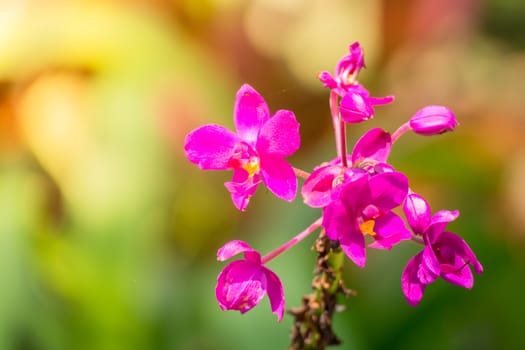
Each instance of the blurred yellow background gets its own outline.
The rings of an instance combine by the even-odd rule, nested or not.
[[[223,184],[231,176],[225,172],[202,172],[183,157],[184,134],[201,124],[218,123],[233,129],[232,112],[235,93],[242,83],[249,83],[263,95],[272,110],[293,109],[301,125],[302,148],[290,159],[294,165],[309,171],[316,165],[335,156],[326,89],[316,79],[317,71],[332,69],[353,40],[364,46],[367,67],[359,77],[373,96],[396,95],[395,104],[377,108],[375,120],[349,129],[350,145],[368,128],[380,126],[392,132],[425,104],[443,104],[454,111],[461,125],[454,133],[428,138],[406,135],[394,147],[391,163],[411,178],[411,188],[429,198],[433,210],[460,209],[461,217],[449,227],[467,240],[486,269],[470,292],[440,281],[429,287],[419,308],[408,307],[401,292],[400,275],[405,264],[418,248],[407,243],[389,252],[371,250],[364,270],[347,263],[346,282],[358,295],[342,302],[348,309],[336,316],[335,327],[348,349],[525,349],[523,334],[525,306],[525,98],[525,3],[517,0],[369,0],[1,0],[0,5],[0,349],[168,349],[187,350],[286,349],[292,318],[286,315],[281,325],[270,312],[267,300],[247,314],[220,311],[214,296],[215,279],[224,264],[215,261],[215,250],[231,238],[242,239],[264,253],[291,238],[319,216],[320,212],[304,206],[299,197],[293,204],[283,203],[261,187],[245,213],[236,211]],[[283,280],[288,307],[299,306],[301,295],[309,293],[314,261],[311,237],[269,265]]]

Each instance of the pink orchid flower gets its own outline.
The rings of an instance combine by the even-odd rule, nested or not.
[[[344,183],[336,187],[332,193],[332,201],[323,209],[323,220],[322,224],[326,231],[327,237],[333,240],[338,240],[344,253],[359,267],[364,267],[366,260],[365,235],[369,235],[375,241],[368,246],[378,249],[390,249],[402,240],[407,240],[411,238],[410,232],[406,228],[402,219],[391,210],[403,203],[408,191],[408,180],[404,174],[395,171],[382,173],[372,176],[363,169],[348,169],[345,173]]]
[[[376,97],[371,97],[367,89],[358,83],[357,76],[360,70],[365,67],[363,49],[357,41],[349,45],[349,53],[341,58],[337,64],[333,75],[326,71],[320,72],[317,77],[322,83],[334,93],[341,97],[341,100],[339,109],[341,117],[346,123],[359,123],[372,118],[375,115],[374,106],[387,104],[394,101],[394,96]]]
[[[227,243],[217,251],[217,260],[224,261],[240,253],[244,253],[244,259],[234,261],[229,264],[222,270],[217,279],[216,296],[218,302],[222,310],[237,310],[244,313],[250,310],[254,307],[261,301],[265,294],[268,294],[272,311],[278,318],[279,323],[282,320],[285,308],[285,303],[283,287],[281,282],[277,275],[262,264],[260,253],[252,249],[245,241],[235,240]]]
[[[194,130],[187,135],[185,142],[185,150],[188,159],[204,170],[233,170],[233,176],[230,182],[224,184],[231,194],[234,205],[240,210],[244,211],[261,181],[278,197],[287,201],[291,201],[295,198],[297,190],[297,180],[293,168],[284,158],[293,154],[300,147],[299,125],[292,111],[284,110],[279,110],[271,118],[267,104],[261,95],[249,85],[245,84],[237,92],[234,109],[234,122],[237,134],[222,126],[213,124],[205,125]]]
[[[473,287],[474,280],[472,272],[468,265],[472,265],[475,273],[480,274],[484,269],[469,246],[461,237],[454,233],[445,231],[446,225],[460,216],[458,211],[441,210],[431,216],[430,208],[426,200],[418,194],[410,193],[407,197],[403,208],[409,224],[415,234],[422,237],[425,247],[422,251],[409,260],[402,274],[402,289],[407,301],[411,306],[415,306],[421,301],[426,286],[434,281],[439,277],[450,283],[469,289]]]
[[[369,92],[360,84],[354,85],[346,88],[346,92],[342,97],[340,104],[340,114],[342,119],[346,122],[352,124],[359,123],[373,118],[375,113],[374,106],[389,104],[394,101],[394,96],[376,97],[371,97]]]

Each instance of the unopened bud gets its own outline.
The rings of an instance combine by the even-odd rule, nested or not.
[[[439,134],[451,131],[459,124],[455,117],[454,113],[447,108],[443,106],[431,105],[433,106],[427,106],[421,109],[413,115],[409,122],[410,127],[415,133],[426,136]]]

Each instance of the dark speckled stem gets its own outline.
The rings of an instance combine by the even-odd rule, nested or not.
[[[328,346],[341,344],[340,340],[333,331],[332,322],[334,313],[343,309],[342,305],[336,304],[339,293],[346,297],[356,293],[344,287],[342,279],[342,270],[344,255],[338,243],[327,238],[323,230],[312,248],[317,252],[317,261],[312,284],[313,292],[302,297],[302,306],[287,311],[296,318],[291,331],[291,344],[288,350],[323,350]]]

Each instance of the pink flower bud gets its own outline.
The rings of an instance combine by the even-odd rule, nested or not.
[[[451,131],[459,124],[452,111],[443,106],[431,105],[433,106],[427,106],[421,109],[413,115],[409,122],[409,126],[415,133],[426,136],[439,134]]]

